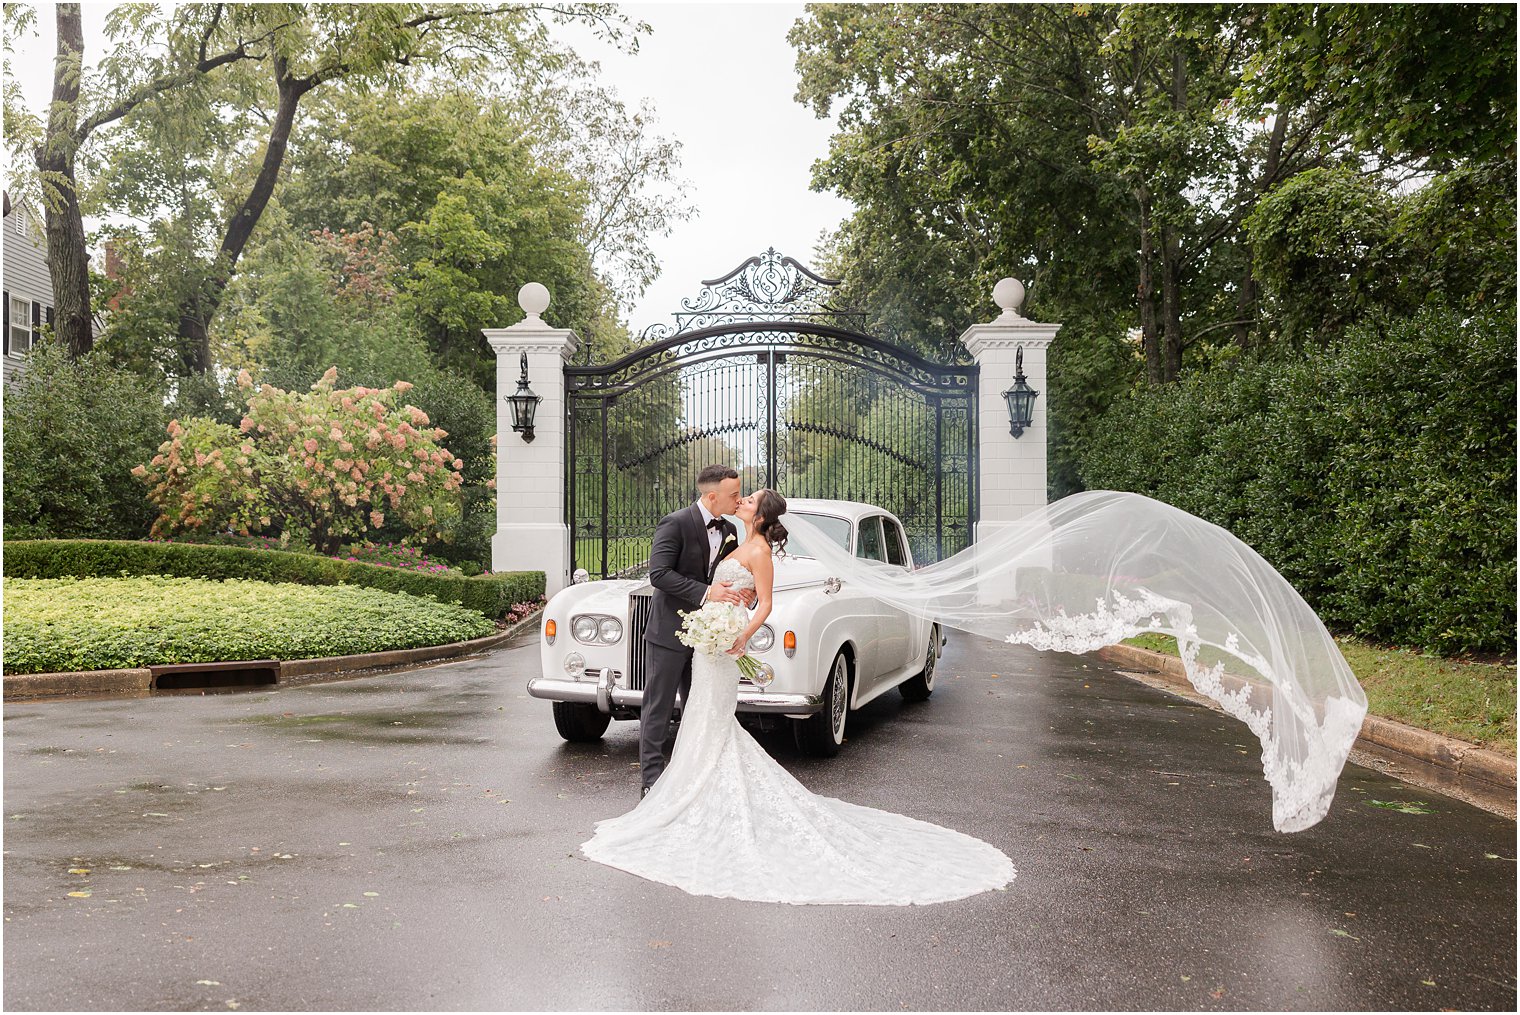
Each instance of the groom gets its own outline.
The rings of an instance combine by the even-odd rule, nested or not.
[[[741,484],[736,470],[718,464],[704,468],[697,478],[698,502],[663,516],[655,530],[650,559],[650,581],[654,589],[649,620],[645,633],[647,674],[642,700],[640,726],[641,799],[666,768],[670,735],[670,722],[678,689],[684,702],[689,695],[694,650],[682,644],[676,636],[683,623],[678,611],[696,611],[705,600],[747,604],[754,593],[749,590],[733,590],[728,582],[712,584],[712,574],[718,563],[738,546],[736,526],[721,516],[735,512],[740,500]]]

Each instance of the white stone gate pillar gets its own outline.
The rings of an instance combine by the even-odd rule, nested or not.
[[[1047,502],[1047,419],[1048,399],[1047,350],[1060,325],[1032,322],[1018,314],[1026,290],[1018,281],[1007,277],[996,284],[992,297],[1003,313],[990,323],[972,325],[960,338],[979,367],[978,416],[979,479],[979,510],[975,538],[978,543]],[[1031,425],[1016,439],[1011,433],[1009,413],[1002,393],[1013,385],[1018,349],[1023,348],[1023,370],[1029,386],[1038,392]]]
[[[542,570],[546,575],[546,594],[552,596],[569,583],[572,556],[565,501],[566,417],[563,368],[578,348],[579,340],[572,330],[551,328],[540,316],[550,303],[549,291],[540,283],[528,283],[519,291],[518,300],[527,317],[511,327],[482,330],[497,356],[497,530],[492,542],[492,570]],[[527,355],[527,373],[531,390],[543,399],[537,405],[532,443],[513,430],[511,407],[506,398],[517,390],[523,353]]]

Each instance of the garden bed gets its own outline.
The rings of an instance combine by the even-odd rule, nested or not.
[[[4,591],[4,668],[8,674],[117,669],[168,664],[258,659],[284,660],[347,655],[439,645],[482,637],[496,631],[496,624],[473,609],[404,594],[351,586],[320,587],[236,579],[218,580],[164,576],[108,578],[7,579]]]

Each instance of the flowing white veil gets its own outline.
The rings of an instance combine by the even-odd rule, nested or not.
[[[793,512],[782,517],[795,549],[813,557],[844,582],[899,609],[969,633],[1044,650],[1083,653],[1150,631],[1174,636],[1192,686],[1249,726],[1261,743],[1263,772],[1273,792],[1273,826],[1284,833],[1309,828],[1326,815],[1341,771],[1366,713],[1366,697],[1323,623],[1293,587],[1257,553],[1226,530],[1159,501],[1131,493],[1090,490],[1052,503],[948,559],[913,572],[852,557],[822,529]],[[1198,659],[1205,645],[1217,659],[1212,665]]]

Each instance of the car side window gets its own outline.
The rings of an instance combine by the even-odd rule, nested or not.
[[[861,520],[859,530],[856,548],[856,556],[860,558],[885,562],[886,557],[884,552],[880,516],[875,516]]]
[[[906,567],[908,563],[901,530],[896,521],[883,516],[882,523],[884,528],[886,557],[889,564]]]

